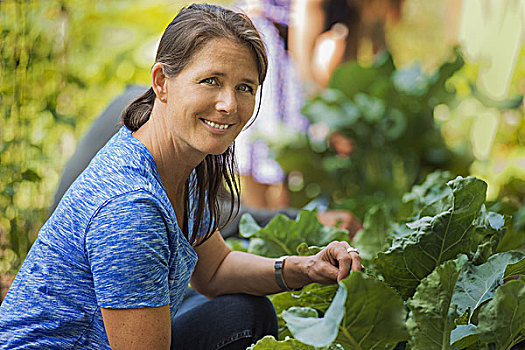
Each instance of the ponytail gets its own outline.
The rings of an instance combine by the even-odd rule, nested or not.
[[[151,86],[145,93],[137,98],[133,101],[126,107],[122,113],[121,118],[122,122],[127,128],[133,132],[136,131],[144,124],[149,120],[150,116],[156,96],[156,94]]]

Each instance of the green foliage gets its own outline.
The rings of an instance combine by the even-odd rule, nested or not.
[[[317,349],[334,350],[344,350],[341,346],[337,344],[333,344],[327,347],[320,348],[307,345],[303,343],[296,339],[288,338],[284,340],[278,341],[274,337],[270,336],[266,336],[250,347],[246,350],[271,350],[275,349],[286,350],[313,350]]]
[[[283,312],[292,307],[309,307],[315,309],[321,316],[327,310],[337,290],[337,285],[323,285],[315,283],[305,286],[301,292],[285,292],[269,296],[273,304],[278,317],[279,329],[279,338],[281,339],[290,334],[282,317]]]
[[[408,302],[408,306],[411,310],[410,317],[407,323],[411,338],[410,343],[413,348],[433,350],[434,349],[450,349],[450,333],[455,327],[454,321],[459,315],[456,309],[451,307],[453,294],[455,285],[463,264],[467,259],[465,255],[461,255],[458,259],[445,262],[425,278],[421,282],[418,286],[415,295]]]
[[[507,231],[505,235],[499,243],[497,249],[500,252],[516,249],[525,246],[525,205],[517,205],[514,203],[507,201],[498,201],[491,203],[491,210],[500,212],[508,217]]]
[[[238,238],[230,237],[225,240],[225,241],[227,245],[228,245],[230,249],[237,251],[247,252],[247,250],[246,241]]]
[[[421,217],[421,213],[425,207],[434,203],[438,202],[439,199],[451,195],[450,189],[446,184],[452,177],[451,173],[438,170],[428,175],[421,185],[414,185],[411,190],[411,191],[402,196],[402,203],[399,215],[403,220],[418,219]]]
[[[312,123],[308,135],[284,138],[291,140],[287,145],[281,136],[270,137],[270,142],[277,148],[278,160],[285,170],[299,178],[298,184],[293,183],[290,188],[294,193],[296,204],[301,205],[321,192],[330,196],[337,206],[352,210],[358,217],[363,218],[367,208],[378,202],[382,202],[396,209],[400,196],[426,174],[436,169],[451,169],[464,174],[470,161],[450,152],[444,144],[440,131],[433,118],[433,107],[440,103],[450,104],[454,97],[454,91],[449,90],[446,83],[449,78],[464,65],[460,54],[456,52],[455,61],[444,63],[433,75],[425,75],[417,65],[397,70],[389,54],[382,55],[372,67],[364,67],[355,62],[345,63],[334,72],[328,89],[306,103],[302,111]],[[352,141],[352,151],[349,157],[338,155],[331,147],[330,134],[335,131]]]
[[[361,258],[369,261],[373,259],[378,252],[386,248],[387,240],[389,238],[391,230],[394,224],[387,209],[383,206],[373,206],[366,214],[363,224],[363,229],[357,233],[351,245],[359,249]]]
[[[356,241],[374,258],[367,267],[368,275],[361,272],[353,272],[342,281],[338,293],[335,286],[308,285],[300,292],[281,293],[271,297],[280,321],[280,338],[286,341],[265,340],[266,346],[276,349],[287,349],[291,346],[327,346],[342,349],[488,349],[509,349],[525,337],[524,279],[504,283],[504,278],[523,274],[524,253],[516,251],[496,253],[502,235],[507,234],[508,220],[504,216],[486,209],[485,204],[486,183],[473,177],[459,178],[444,183],[451,175],[442,173],[430,174],[422,185],[416,186],[402,198],[406,216],[395,222],[381,206],[371,208],[364,229]],[[294,231],[294,242],[288,250],[295,248],[305,254],[318,252],[319,247],[310,251],[312,242],[297,244],[305,240],[313,226],[318,233],[322,230],[311,216],[304,213],[293,223],[294,227],[301,227],[305,235],[300,230]],[[266,228],[257,228],[250,220],[246,224],[251,240],[261,240],[264,246],[272,243],[278,236],[260,233]],[[280,218],[276,218],[272,230],[285,229]]]
[[[352,272],[350,276],[341,282],[338,290],[323,318],[318,318],[316,309],[308,307],[292,307],[282,314],[293,336],[304,343],[318,347],[328,346],[334,341],[346,349],[392,349],[397,343],[409,339],[405,327],[405,312],[402,299],[391,289],[379,280],[366,276],[359,272]]]
[[[1,30],[0,51],[0,116],[2,124],[0,136],[0,273],[15,273],[35,238],[37,232],[47,217],[62,167],[75,148],[75,141],[109,101],[129,83],[147,82],[153,59],[154,44],[163,28],[175,13],[176,7],[169,11],[159,2],[120,1],[114,2],[67,0],[26,1],[15,0],[0,1],[0,26]],[[137,12],[141,20],[137,22]]]
[[[466,262],[463,266],[455,287],[452,302],[458,306],[457,309],[460,315],[467,313],[470,317],[475,313],[476,309],[486,301],[493,297],[496,289],[503,284],[504,273],[506,266],[510,266],[524,256],[521,252],[507,252],[498,254],[491,256],[487,262],[476,267],[472,262]]]
[[[346,349],[350,350],[381,349],[393,349],[397,343],[408,339],[405,324],[406,315],[402,300],[394,291],[381,281],[359,272],[352,272],[348,278],[342,281],[348,290],[348,294],[345,305],[345,313],[336,342],[342,345]]]
[[[512,276],[521,275],[525,275],[525,258],[517,262],[512,264],[507,265],[503,278],[507,278]]]
[[[347,231],[325,226],[319,223],[315,212],[302,210],[297,219],[298,220],[291,220],[286,216],[281,214],[276,216],[265,228],[261,228],[249,214],[244,214],[241,219],[239,231],[242,237],[247,238],[251,238],[247,252],[270,257],[279,257],[285,255],[293,255],[298,253],[297,249],[302,242],[312,246],[317,245],[323,246],[334,240],[348,240],[348,235]]]
[[[453,259],[460,253],[468,253],[477,247],[477,243],[473,244],[475,233],[473,222],[478,216],[485,199],[486,184],[481,180],[474,178],[458,178],[448,183],[453,195],[448,197],[445,204],[438,198],[439,205],[431,207],[427,212],[430,216],[424,216],[420,219],[406,224],[407,232],[394,238],[389,249],[380,253],[374,261],[386,282],[398,290],[401,295],[406,299],[412,295],[420,281],[445,261]]]
[[[493,299],[480,311],[478,327],[480,340],[495,346],[496,349],[509,350],[516,344],[525,339],[525,281],[520,280],[511,281],[498,288]]]

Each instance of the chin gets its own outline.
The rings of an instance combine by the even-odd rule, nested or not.
[[[231,145],[229,145],[225,147],[215,147],[211,149],[207,152],[205,153],[212,155],[220,155],[224,153],[229,149],[227,148]]]

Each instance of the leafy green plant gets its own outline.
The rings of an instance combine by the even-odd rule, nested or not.
[[[319,223],[315,212],[303,210],[299,215],[297,220],[293,220],[282,214],[277,215],[266,227],[261,228],[249,214],[245,214],[241,219],[240,226],[240,235],[245,238],[250,238],[250,241],[247,252],[269,257],[278,257],[286,255],[300,254],[299,247],[303,242],[308,246],[323,246],[334,240],[348,240],[348,235],[347,231],[331,227],[326,227]]]
[[[428,205],[421,210],[421,218],[406,224],[396,232],[389,248],[385,252],[380,252],[374,261],[378,269],[390,285],[397,289],[405,299],[412,295],[420,281],[445,261],[453,259],[459,254],[476,251],[479,242],[476,238],[476,220],[480,214],[481,207],[485,199],[486,184],[481,180],[474,178],[459,178],[450,182],[449,185],[452,190],[452,195],[440,198],[436,201]],[[487,226],[481,228],[487,230]]]
[[[437,173],[429,176],[423,184],[415,187],[404,196],[405,216],[398,222],[391,221],[381,207],[372,208],[363,232],[379,237],[358,236],[353,244],[361,242],[370,254],[366,267],[367,274],[355,272],[341,282],[337,291],[335,286],[309,285],[300,292],[290,292],[274,295],[271,299],[280,318],[280,340],[265,338],[252,349],[274,348],[279,349],[313,347],[347,349],[392,349],[396,347],[416,349],[510,349],[525,338],[525,282],[522,277],[504,283],[509,277],[524,275],[525,254],[518,251],[498,252],[498,246],[509,222],[504,216],[487,210],[485,206],[486,183],[473,177],[455,179],[442,183],[451,174]],[[309,237],[327,237],[319,233],[323,228],[313,221],[313,213],[303,212],[296,222],[279,219],[267,225],[284,236],[288,230],[293,231],[294,243],[290,245],[300,251],[315,242],[305,239],[303,245],[299,244],[301,226]],[[250,220],[245,220],[251,238],[258,237],[262,244],[275,244],[265,240],[264,227],[255,232]],[[314,244],[319,247],[329,242]]]

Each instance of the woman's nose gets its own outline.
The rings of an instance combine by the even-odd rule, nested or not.
[[[220,93],[217,100],[216,105],[216,109],[221,112],[226,114],[237,113],[237,102],[236,95],[234,90],[227,89],[223,89]]]

